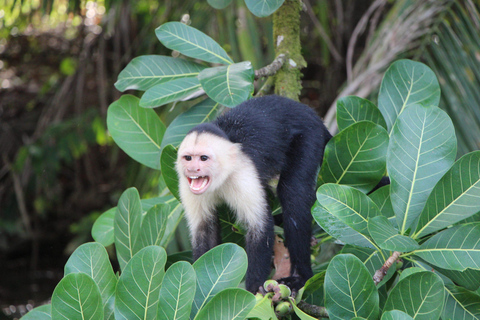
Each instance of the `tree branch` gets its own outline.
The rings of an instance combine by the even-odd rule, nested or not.
[[[401,253],[397,251],[394,251],[392,255],[386,260],[384,264],[380,269],[376,271],[373,277],[373,278],[375,285],[376,285],[382,281],[384,277],[387,273],[389,269],[396,261],[399,257]]]
[[[327,311],[325,307],[318,306],[309,304],[304,301],[300,301],[296,306],[309,315],[313,317],[320,318],[329,318]]]
[[[279,54],[273,61],[273,62],[266,66],[262,68],[255,71],[255,79],[258,79],[264,77],[269,77],[275,75],[280,68],[282,67],[286,60],[286,58],[285,54]]]

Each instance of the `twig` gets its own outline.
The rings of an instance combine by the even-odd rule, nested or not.
[[[333,58],[338,62],[341,63],[343,60],[341,55],[335,47],[331,41],[329,37],[315,15],[311,6],[308,0],[304,0],[303,2],[306,6],[307,12],[315,27],[319,33],[321,37],[325,42],[327,46],[332,54]]]
[[[401,253],[397,251],[394,251],[392,255],[386,260],[384,264],[380,269],[376,271],[373,277],[373,278],[375,285],[376,285],[382,281],[384,277],[387,273],[389,269],[396,261],[399,257]]]
[[[282,67],[286,60],[286,58],[285,54],[280,54],[279,56],[274,59],[272,63],[262,68],[255,71],[255,79],[258,79],[262,77],[269,77],[275,75],[278,70]]]

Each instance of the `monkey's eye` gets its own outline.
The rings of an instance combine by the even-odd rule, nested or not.
[[[185,158],[184,159],[187,161],[191,161],[192,159],[192,157],[188,155],[183,157]]]
[[[200,156],[200,160],[203,161],[207,161],[208,160],[208,156],[205,155],[201,155],[203,156]]]

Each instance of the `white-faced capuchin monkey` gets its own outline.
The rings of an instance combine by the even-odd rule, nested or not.
[[[324,148],[331,136],[319,117],[307,106],[289,99],[277,96],[267,96],[248,100],[221,116],[215,122],[198,125],[189,132],[179,147],[176,167],[179,178],[179,188],[191,234],[194,260],[221,242],[219,221],[215,208],[223,202],[233,209],[237,218],[246,228],[246,250],[248,258],[248,268],[246,278],[246,288],[251,292],[256,293],[270,274],[274,240],[274,222],[267,199],[268,181],[279,174],[277,193],[283,212],[283,223],[286,246],[289,250],[291,263],[291,276],[279,280],[294,290],[299,290],[312,275],[310,259],[311,224],[311,208],[315,200],[316,174],[323,158]]]

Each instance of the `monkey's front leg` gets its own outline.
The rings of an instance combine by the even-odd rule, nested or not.
[[[214,247],[221,243],[221,235],[218,217],[216,214],[214,217],[210,217],[209,220],[205,220],[200,222],[192,232],[192,247],[193,259],[196,260],[205,253]]]

